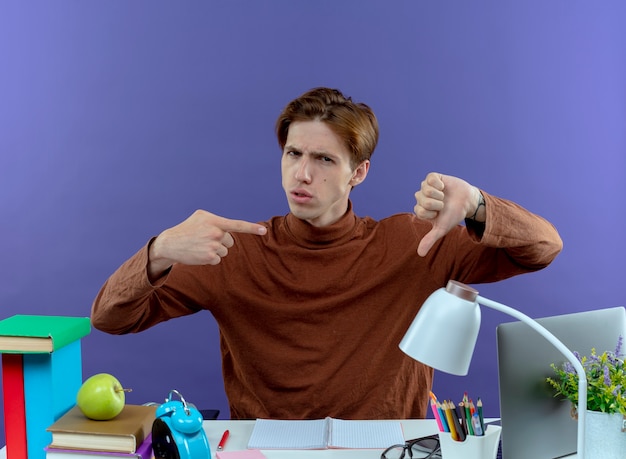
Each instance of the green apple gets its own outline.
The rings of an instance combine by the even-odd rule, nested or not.
[[[124,389],[119,381],[113,375],[106,373],[100,373],[92,376],[85,380],[78,391],[76,401],[77,405],[85,416],[90,419],[97,420],[109,420],[115,418],[123,409],[125,405],[125,393],[131,389]]]

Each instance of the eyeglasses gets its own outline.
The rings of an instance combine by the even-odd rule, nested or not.
[[[404,445],[399,444],[391,446],[384,451],[381,455],[381,459],[403,459],[406,457],[420,459],[441,459],[439,436],[437,435],[433,435],[431,436],[423,437],[406,441]]]

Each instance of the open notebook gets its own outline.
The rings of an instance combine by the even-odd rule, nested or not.
[[[317,449],[340,448],[363,449],[386,448],[395,444],[404,444],[404,437],[400,421],[376,420],[343,420],[328,417],[324,419],[310,420],[279,420],[257,419],[247,448],[256,449]]]

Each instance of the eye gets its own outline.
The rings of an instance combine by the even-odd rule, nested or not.
[[[335,162],[333,160],[333,159],[327,156],[325,156],[321,155],[319,158],[322,162],[329,163]]]

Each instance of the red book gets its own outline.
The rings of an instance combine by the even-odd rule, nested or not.
[[[27,459],[27,443],[25,410],[25,400],[23,370],[23,356],[20,354],[2,354],[2,379],[4,410],[4,417],[7,459]]]

